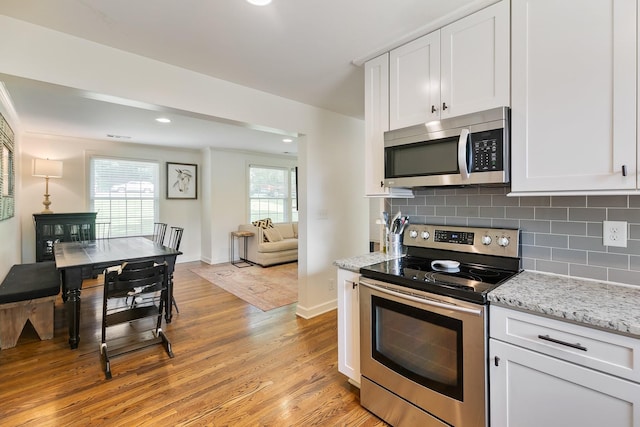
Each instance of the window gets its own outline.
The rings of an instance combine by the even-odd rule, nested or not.
[[[298,215],[296,203],[296,173],[295,168],[261,166],[249,165],[249,201],[250,211],[249,220],[254,221],[263,218],[271,218],[273,222],[277,223],[286,222],[294,222],[298,221]]]
[[[90,161],[90,210],[97,212],[96,222],[111,222],[111,228],[110,233],[111,237],[118,237],[142,235],[152,235],[155,222],[158,216],[158,208],[159,188],[158,184],[159,166],[157,162],[130,160],[102,157],[92,157]]]

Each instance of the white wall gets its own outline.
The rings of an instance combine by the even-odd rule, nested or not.
[[[31,214],[41,212],[43,208],[42,201],[45,187],[44,179],[31,176],[33,158],[48,158],[63,161],[63,177],[59,179],[50,179],[49,186],[51,204],[50,209],[56,213],[79,212],[88,211],[89,156],[94,155],[104,155],[116,157],[156,161],[160,164],[159,187],[159,220],[171,226],[185,227],[180,249],[183,253],[176,262],[200,261],[201,231],[201,200],[166,200],[166,161],[199,164],[201,154],[198,150],[175,149],[161,147],[92,140],[57,137],[46,137],[26,133],[21,140],[22,153],[20,161],[22,170],[21,179],[21,197],[22,256],[23,262],[35,262],[35,231]]]
[[[303,142],[299,149],[300,229],[299,273],[300,291],[298,314],[307,317],[335,307],[336,291],[329,291],[329,279],[335,276],[334,260],[363,253],[368,250],[368,201],[364,198],[363,173],[364,125],[362,121],[347,117],[132,54],[0,15],[0,28],[4,29],[0,42],[0,73],[28,78],[118,97],[304,134]],[[201,238],[210,239],[216,232],[214,223],[203,227],[208,232]],[[200,206],[207,217],[212,206]],[[208,166],[214,159],[203,159],[203,165]],[[213,170],[205,170],[204,174],[212,173],[213,180]],[[203,241],[203,246],[214,246]]]
[[[203,226],[203,236],[206,230],[210,238],[203,238],[202,255],[203,261],[213,264],[228,262],[230,254],[230,232],[238,229],[238,225],[248,223],[249,212],[248,199],[248,168],[250,164],[272,166],[278,166],[291,168],[297,165],[296,159],[291,157],[225,150],[208,149],[203,153],[207,158],[208,169],[210,173],[209,184],[203,199],[208,214],[203,221],[214,225],[205,230]]]

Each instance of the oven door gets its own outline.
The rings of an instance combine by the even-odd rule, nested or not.
[[[486,365],[486,323],[483,306],[416,291],[409,294],[406,288],[362,277],[360,283],[361,369],[363,381],[386,390],[415,406],[448,424],[459,426],[486,426]],[[367,386],[361,390],[361,402],[368,402]]]

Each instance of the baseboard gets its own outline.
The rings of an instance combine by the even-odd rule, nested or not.
[[[296,315],[305,319],[309,319],[333,310],[337,309],[337,299],[326,302],[316,306],[308,308],[300,305],[299,301],[297,305]]]

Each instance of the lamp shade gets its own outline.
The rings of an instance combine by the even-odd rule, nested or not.
[[[63,166],[63,162],[58,160],[40,159],[34,159],[33,170],[33,176],[39,177],[58,178],[62,177]]]

